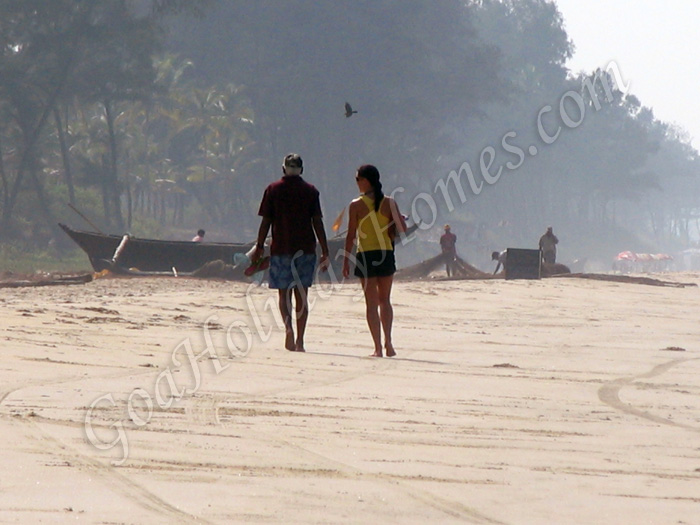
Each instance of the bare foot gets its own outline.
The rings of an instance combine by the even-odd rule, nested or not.
[[[385,346],[386,350],[386,356],[389,357],[394,357],[396,354],[395,349],[394,351],[393,345],[389,344]]]
[[[294,351],[299,352],[305,352],[305,350],[303,344],[301,345],[296,345],[294,349]]]
[[[295,351],[294,333],[291,329],[286,331],[285,340],[285,348],[290,351]]]
[[[372,355],[371,353],[369,357],[383,357],[382,352],[380,351],[375,351]]]

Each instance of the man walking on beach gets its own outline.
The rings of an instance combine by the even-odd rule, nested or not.
[[[451,232],[451,228],[448,224],[444,226],[444,232],[440,239],[441,250],[445,261],[447,277],[449,277],[454,273],[453,270],[454,262],[456,258],[456,242],[457,238],[455,234]]]
[[[263,254],[265,240],[271,227],[272,237],[270,252],[269,287],[278,290],[279,306],[285,326],[285,348],[290,351],[304,352],[304,336],[308,315],[308,289],[313,281],[316,262],[316,238],[320,244],[322,252],[319,267],[323,272],[328,266],[328,246],[323,223],[318,189],[302,179],[303,163],[299,154],[289,154],[284,159],[282,168],[284,177],[266,187],[258,213],[262,217],[252,261],[257,261]],[[296,323],[296,339],[292,320],[292,296],[295,301]]]

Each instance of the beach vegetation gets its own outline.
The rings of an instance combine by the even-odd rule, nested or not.
[[[676,251],[698,240],[700,159],[683,128],[656,119],[653,109],[628,91],[623,64],[610,63],[595,71],[570,71],[566,66],[575,49],[555,3],[545,0],[447,0],[434,5],[421,0],[323,3],[306,0],[261,0],[256,2],[149,0],[0,2],[0,241],[8,253],[42,251],[50,244],[62,255],[75,249],[56,223],[117,234],[186,236],[204,226],[214,239],[246,243],[257,220],[257,204],[266,185],[280,175],[280,159],[291,150],[305,157],[305,177],[320,188],[325,215],[334,218],[355,190],[352,175],[357,166],[370,161],[381,168],[388,189],[400,188],[401,209],[428,209],[431,229],[449,221],[463,243],[463,255],[476,263],[505,246],[531,246],[546,225],[555,224],[572,259],[597,253],[607,257],[620,246],[637,251]],[[344,102],[352,102],[352,118],[345,117]]]

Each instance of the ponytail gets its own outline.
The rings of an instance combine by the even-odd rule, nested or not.
[[[382,185],[380,181],[380,175],[378,170],[375,166],[368,164],[360,166],[357,171],[357,175],[368,180],[373,189],[374,197],[374,204],[375,212],[379,211],[381,203],[384,197],[384,194],[382,190]]]
[[[373,188],[374,196],[374,204],[375,212],[379,211],[382,200],[384,197],[382,190],[382,186],[381,182],[377,181],[376,184],[372,184]]]

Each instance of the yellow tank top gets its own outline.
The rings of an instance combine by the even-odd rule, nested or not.
[[[374,210],[374,200],[362,194],[361,198],[370,212],[359,221],[357,229],[357,252],[364,252],[376,250],[393,250],[393,246],[389,234],[389,226],[391,219]]]

